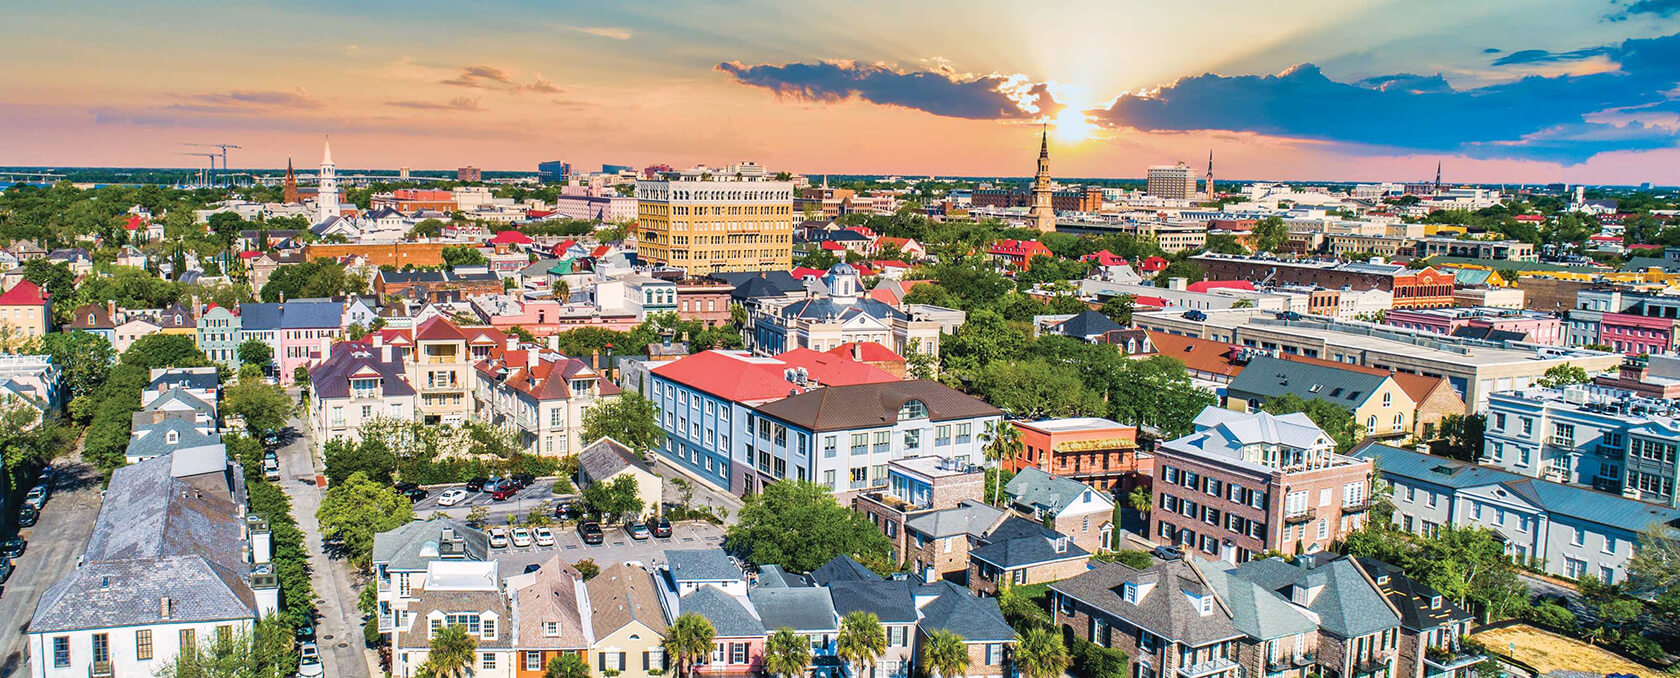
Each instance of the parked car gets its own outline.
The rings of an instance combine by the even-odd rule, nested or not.
[[[556,503],[554,509],[554,517],[563,520],[576,520],[582,517],[582,513],[575,502],[567,500],[563,500]]]
[[[518,527],[512,530],[512,544],[517,547],[530,547],[533,543],[533,538],[530,530],[524,527]]]
[[[598,545],[604,543],[604,534],[599,523],[592,521],[579,522],[577,530],[583,542],[589,545]]]
[[[672,526],[669,520],[663,517],[659,517],[649,522],[649,529],[653,537],[660,538],[670,538],[673,533]]]
[[[31,506],[26,505],[20,508],[18,519],[18,525],[21,527],[30,527],[35,525],[38,519],[38,510]]]
[[[496,486],[495,490],[490,490],[492,500],[497,501],[504,501],[516,495],[520,488],[514,483],[504,481]]]
[[[453,506],[467,499],[469,495],[466,490],[459,488],[452,488],[444,492],[440,497],[438,503],[441,506]]]
[[[22,556],[26,550],[27,544],[21,537],[15,537],[0,544],[0,558],[11,559],[15,559]]]
[[[506,528],[497,527],[490,530],[489,535],[489,546],[493,548],[507,548],[510,544],[509,534]]]
[[[625,524],[624,528],[627,534],[634,540],[647,540],[651,535],[647,526],[644,522],[637,520]]]
[[[533,529],[533,535],[537,546],[550,547],[555,546],[555,538],[550,528],[543,526],[539,526]]]
[[[476,492],[483,491],[484,486],[490,482],[489,479],[482,477],[477,477],[468,481],[465,486],[467,491],[472,492]]]
[[[0,584],[4,584],[9,578],[13,572],[14,566],[10,560],[0,560]]]
[[[1183,552],[1178,546],[1157,546],[1151,553],[1157,558],[1170,561],[1183,559]]]
[[[321,661],[318,646],[314,641],[302,643],[299,649],[299,662],[298,677],[303,678],[315,678],[323,675],[324,671]]]
[[[522,488],[528,487],[534,483],[536,477],[532,474],[514,474],[509,477]]]
[[[50,494],[49,486],[45,484],[38,484],[27,493],[24,502],[25,505],[30,506],[38,510],[43,508]]]
[[[524,569],[524,573],[531,573],[539,571],[541,568],[541,564],[536,563],[532,563],[526,565]]]
[[[415,485],[415,486],[400,490],[401,494],[409,498],[413,502],[418,502],[423,500],[429,496],[429,491],[422,487]],[[409,485],[413,485],[411,482]]]

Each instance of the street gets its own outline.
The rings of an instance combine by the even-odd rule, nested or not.
[[[328,558],[324,551],[315,514],[321,502],[322,492],[315,482],[316,472],[307,437],[300,432],[306,430],[304,422],[294,419],[292,425],[298,433],[277,454],[281,475],[279,483],[291,499],[293,516],[305,538],[312,580],[317,599],[319,617],[316,624],[317,641],[321,654],[325,675],[334,677],[367,678],[370,674],[369,663],[373,655],[364,646],[360,611],[355,606],[357,598],[345,563]]]
[[[14,562],[16,569],[0,591],[0,640],[0,676],[28,676],[25,634],[41,595],[77,565],[93,529],[101,503],[100,481],[96,473],[78,461],[62,460],[56,463],[60,471],[56,485],[35,526],[21,529],[20,534],[28,543],[25,553]]]

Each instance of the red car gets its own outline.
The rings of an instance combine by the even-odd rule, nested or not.
[[[495,501],[504,501],[514,496],[520,490],[516,484],[508,482],[503,482],[491,491],[491,498]]]

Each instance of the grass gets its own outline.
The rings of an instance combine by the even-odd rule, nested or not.
[[[1552,633],[1524,624],[1520,624],[1472,634],[1491,650],[1529,664],[1542,673],[1561,670],[1580,671],[1601,675],[1611,673],[1626,673],[1634,675],[1647,675],[1651,670],[1606,650],[1576,639]]]

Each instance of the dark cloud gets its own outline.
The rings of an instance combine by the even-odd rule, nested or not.
[[[421,110],[485,111],[479,98],[457,97],[444,102],[419,101],[411,100],[389,101],[385,104],[389,106]]]
[[[449,79],[443,80],[442,84],[465,87],[501,89],[512,85],[512,80],[506,72],[493,67],[482,65],[464,67],[459,74]]]
[[[736,62],[724,62],[715,67],[740,83],[769,90],[781,96],[802,101],[832,103],[856,98],[876,104],[913,109],[941,116],[968,119],[1023,119],[1053,115],[1059,108],[1044,83],[1028,83],[1023,79],[994,75],[966,77],[946,71],[902,71],[878,64],[831,63],[827,62],[747,65]]]
[[[184,108],[191,107],[208,112],[217,110],[240,111],[258,108],[275,108],[308,109],[321,107],[322,103],[300,89],[290,91],[237,90],[221,93],[170,94],[171,97],[187,102],[179,105]]]
[[[1625,20],[1638,15],[1649,15],[1664,18],[1680,13],[1680,0],[1637,0],[1606,17],[1615,21]]]
[[[1595,47],[1562,52],[1554,52],[1537,49],[1529,49],[1512,52],[1494,61],[1493,66],[1500,66],[1557,63],[1579,61],[1598,56],[1605,56],[1612,53],[1613,47]]]
[[[1105,125],[1153,131],[1227,130],[1331,141],[1365,146],[1441,152],[1473,152],[1491,157],[1535,158],[1578,164],[1597,152],[1672,147],[1677,143],[1672,133],[1642,125],[1618,126],[1585,122],[1586,115],[1608,110],[1640,107],[1670,101],[1665,94],[1680,81],[1680,34],[1657,38],[1628,40],[1617,45],[1558,53],[1538,51],[1508,63],[1534,64],[1583,58],[1580,53],[1602,54],[1620,65],[1620,70],[1584,75],[1532,76],[1483,87],[1453,89],[1438,76],[1400,74],[1350,82],[1334,81],[1308,63],[1277,75],[1224,76],[1210,73],[1182,79],[1147,95],[1122,95],[1108,107],[1090,112]]]
[[[1484,54],[1492,54],[1499,53],[1503,51],[1499,48],[1493,48],[1485,48],[1483,51]]]

